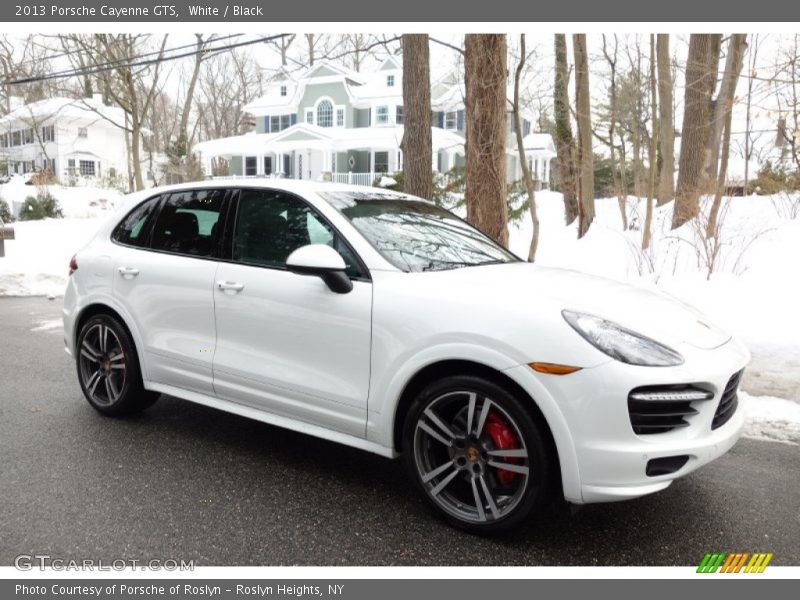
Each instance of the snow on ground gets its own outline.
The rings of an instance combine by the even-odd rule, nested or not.
[[[627,203],[630,228],[624,232],[617,199],[597,199],[596,220],[585,237],[577,240],[576,225],[564,226],[562,195],[544,190],[536,195],[541,227],[537,264],[574,269],[661,290],[701,309],[716,323],[744,340],[754,354],[743,383],[742,402],[750,417],[746,434],[764,439],[800,442],[800,317],[796,314],[800,295],[800,217],[791,198],[758,196],[724,199],[717,247],[706,245],[696,224],[688,224],[675,231],[671,231],[672,204],[655,210],[653,220],[653,241],[648,251],[640,250],[645,203],[630,197]],[[49,191],[59,200],[66,218],[14,223],[17,240],[6,242],[6,257],[0,260],[0,295],[62,295],[66,283],[69,258],[88,241],[121,196],[117,191],[98,188],[49,186]],[[510,225],[510,247],[518,256],[527,257],[532,227],[527,213],[520,223]],[[20,178],[0,187],[0,197],[20,204],[27,195],[36,195],[36,186],[24,186]],[[709,264],[713,258],[714,268],[709,276]]]

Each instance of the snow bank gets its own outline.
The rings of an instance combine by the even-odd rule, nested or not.
[[[745,427],[743,436],[766,441],[781,442],[800,446],[800,403],[781,398],[762,396],[755,397],[740,391],[739,398],[741,409],[745,411]]]
[[[57,296],[63,295],[67,280],[69,259],[92,238],[104,217],[85,218],[47,219],[40,221],[17,222],[13,224],[16,240],[5,242],[6,258],[0,258],[0,296],[52,295]]]
[[[0,186],[0,200],[4,200],[9,206],[14,215],[18,215],[19,211],[27,197],[31,196],[35,197],[40,190],[49,192],[58,202],[64,216],[75,218],[87,218],[99,216],[114,209],[124,195],[117,190],[113,189],[89,186],[82,186],[70,187],[58,185],[38,186],[25,184],[26,177],[20,176],[14,176],[9,183]]]
[[[789,219],[779,205],[782,198],[755,196],[724,199],[718,245],[706,245],[702,224],[692,222],[674,231],[670,230],[673,203],[654,210],[651,247],[648,251],[640,250],[645,203],[632,197],[628,199],[629,230],[623,230],[617,199],[597,199],[596,220],[585,237],[577,240],[577,225],[565,226],[561,193],[538,192],[537,199],[541,231],[536,261],[540,265],[570,268],[646,287],[655,287],[699,308],[725,329],[742,336],[752,344],[782,344],[800,349],[800,320],[795,314],[800,292],[800,219]],[[510,249],[521,256],[527,257],[533,227],[526,213],[521,223],[510,226]],[[709,275],[709,264],[714,261],[714,271]]]

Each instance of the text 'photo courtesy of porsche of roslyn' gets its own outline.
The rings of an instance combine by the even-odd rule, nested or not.
[[[783,25],[625,23],[326,23],[266,22],[268,5],[226,16],[226,6],[174,5],[176,14],[86,17],[86,22],[27,14],[0,35],[0,576],[19,580],[14,596],[80,598],[96,585],[100,597],[139,597],[138,585],[160,584],[147,593],[173,598],[307,595],[366,599],[392,588],[401,597],[426,593],[421,575],[450,580],[464,597],[535,593],[531,578],[548,577],[555,593],[579,593],[584,578],[640,577],[661,579],[671,595],[695,580],[773,582],[800,572],[800,34]],[[398,567],[436,567],[388,587]],[[53,576],[65,593],[24,586]],[[378,566],[371,584],[350,567]],[[101,9],[101,3],[67,2],[64,7]]]

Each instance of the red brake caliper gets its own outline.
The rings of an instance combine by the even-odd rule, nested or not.
[[[495,411],[491,411],[487,416],[485,425],[485,429],[497,449],[515,449],[519,448],[519,442],[513,430],[507,422],[499,415]],[[503,469],[498,469],[497,474],[500,481],[503,485],[511,485],[517,477],[516,473]],[[507,458],[509,462],[515,463],[519,462],[519,458]]]

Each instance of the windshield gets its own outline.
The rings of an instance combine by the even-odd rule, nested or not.
[[[490,264],[514,262],[520,260],[479,231],[451,213],[430,203],[415,198],[379,193],[328,192],[320,194],[352,222],[355,228],[393,265],[406,272],[432,271]]]

